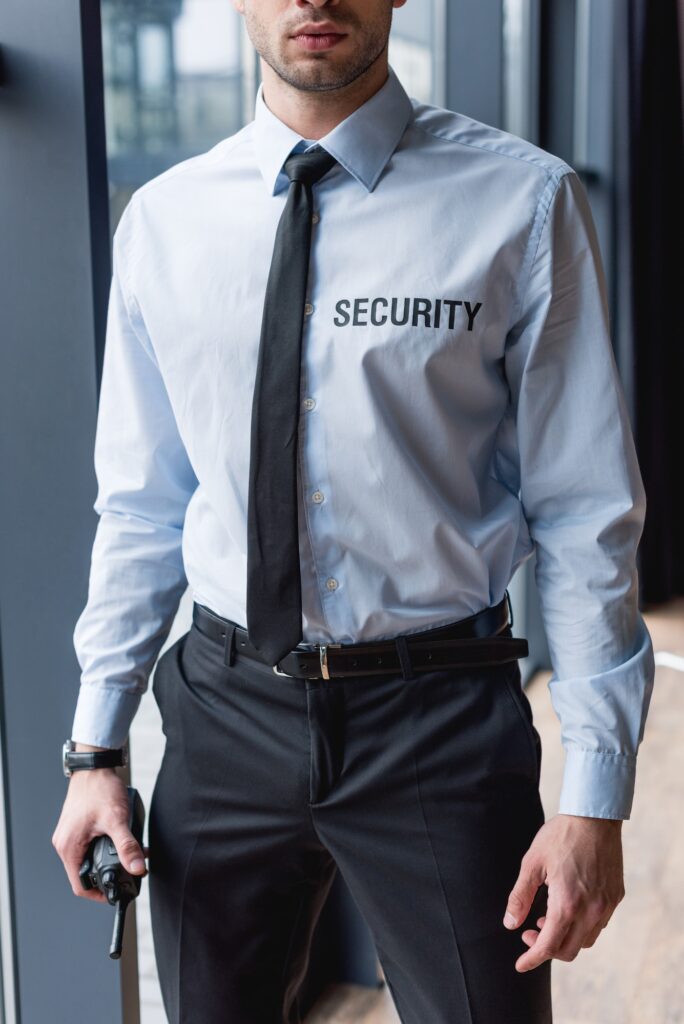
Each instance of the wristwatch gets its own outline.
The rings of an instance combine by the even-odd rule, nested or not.
[[[99,751],[75,751],[75,742],[71,739],[67,739],[63,745],[62,752],[62,766],[64,775],[69,778],[74,771],[108,767],[122,766],[128,764],[128,750],[127,746]]]

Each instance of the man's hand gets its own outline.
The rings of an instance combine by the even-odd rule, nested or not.
[[[74,772],[70,778],[66,797],[59,820],[52,837],[52,843],[62,861],[74,895],[96,902],[108,903],[106,896],[97,889],[83,890],[79,875],[79,869],[90,841],[93,837],[108,834],[112,840],[122,863],[131,873],[145,876],[148,872],[143,859],[149,855],[149,848],[140,845],[130,831],[128,824],[129,809],[126,785],[114,768],[98,768]],[[102,750],[106,748],[77,743],[76,750]]]
[[[574,960],[581,948],[591,947],[624,896],[621,820],[558,814],[542,826],[522,860],[518,878],[509,896],[504,925],[512,929],[526,918],[539,885],[546,883],[548,887],[547,914],[536,920],[540,930],[526,929],[521,936],[530,949],[518,958],[514,967],[520,972],[535,968],[548,959]]]

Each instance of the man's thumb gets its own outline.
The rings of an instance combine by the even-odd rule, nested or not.
[[[537,891],[543,880],[543,873],[540,865],[535,867],[522,866],[515,884],[509,896],[503,922],[506,927],[511,928],[517,927],[525,918],[528,914]]]
[[[124,825],[111,834],[111,838],[115,846],[120,859],[124,867],[130,872],[136,874],[141,874],[146,873],[146,866],[144,860],[143,851],[133,835]]]

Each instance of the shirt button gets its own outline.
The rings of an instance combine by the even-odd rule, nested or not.
[[[331,577],[326,580],[326,586],[329,590],[333,591],[338,587],[338,582],[335,578]]]
[[[314,310],[314,306],[310,303],[306,303],[305,308],[304,306],[304,311],[306,315],[310,315],[312,314]]]
[[[319,490],[317,490],[313,493],[312,498],[314,502],[319,503],[324,500],[324,494]]]
[[[303,400],[303,408],[308,411],[312,410],[315,407],[316,403],[315,399],[308,397]]]
[[[312,215],[311,219],[313,224],[317,224],[319,222],[320,218],[319,214],[317,212],[313,212]]]

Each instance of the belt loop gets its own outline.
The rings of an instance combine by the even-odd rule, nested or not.
[[[406,680],[416,678],[412,668],[411,661],[406,638],[404,635],[400,635],[395,638],[395,643],[400,661],[403,678]]]
[[[232,623],[227,623],[226,627],[224,653],[224,664],[231,667],[234,663],[235,657],[235,637],[236,625]]]

